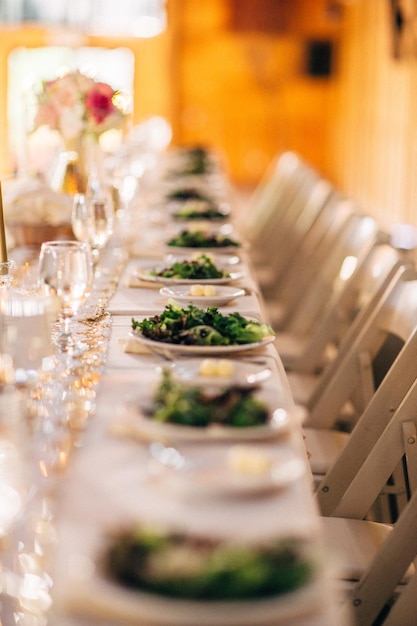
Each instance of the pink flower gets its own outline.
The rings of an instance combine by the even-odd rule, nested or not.
[[[53,129],[58,129],[59,114],[56,108],[52,102],[43,102],[39,107],[36,114],[35,119],[35,126],[38,127],[44,125],[48,126]]]
[[[74,71],[66,74],[54,80],[44,82],[42,90],[38,96],[38,108],[35,119],[36,127],[45,125],[60,132],[64,138],[69,139],[86,132],[100,134],[108,129],[120,127],[124,119],[124,113],[114,105],[113,98],[116,93],[111,86],[105,83],[96,81],[78,71]]]
[[[109,116],[114,112],[115,108],[112,101],[114,91],[106,83],[96,83],[95,87],[88,93],[85,100],[87,109],[93,120],[98,125],[104,122],[108,116]]]

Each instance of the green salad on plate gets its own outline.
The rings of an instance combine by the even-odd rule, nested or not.
[[[215,391],[175,380],[170,370],[164,369],[161,381],[157,388],[152,402],[147,409],[147,413],[151,419],[160,422],[172,423],[203,428],[212,424],[240,428],[265,425],[269,419],[269,410],[266,404],[256,396],[256,388],[241,387],[237,385],[220,388]]]
[[[222,314],[217,307],[200,308],[190,303],[185,309],[172,302],[167,304],[162,313],[146,318],[141,321],[132,318],[131,323],[133,331],[139,331],[143,337],[156,341],[175,344],[209,346],[222,346],[241,345],[261,342],[265,338],[273,336],[273,330],[268,324],[244,317],[239,313]]]
[[[228,236],[217,233],[207,233],[199,229],[193,230],[184,229],[177,235],[171,238],[167,243],[168,246],[196,248],[210,248],[233,247],[238,247],[240,246],[239,242]]]
[[[241,542],[223,540],[177,531],[165,531],[138,525],[126,530],[121,530],[110,539],[106,555],[106,568],[112,578],[132,589],[151,592],[170,597],[208,601],[226,601],[256,599],[278,596],[298,589],[312,581],[316,567],[312,556],[301,539],[287,538],[272,540],[265,544],[253,545]]]
[[[201,255],[191,260],[180,260],[175,262],[168,266],[158,270],[151,270],[150,275],[166,278],[198,280],[206,280],[230,277],[230,273],[224,270],[218,268],[211,258],[206,255]]]

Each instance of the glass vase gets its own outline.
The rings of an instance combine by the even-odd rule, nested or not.
[[[87,187],[88,173],[88,164],[86,140],[84,134],[72,139],[64,141],[65,146],[63,150],[59,153],[57,161],[51,176],[50,185],[53,190],[73,196],[78,193],[85,193]]]

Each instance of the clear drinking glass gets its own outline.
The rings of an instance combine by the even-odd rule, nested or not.
[[[78,312],[92,290],[93,270],[91,250],[88,244],[77,241],[52,241],[42,243],[39,259],[39,280],[42,291],[49,295],[55,296],[59,299],[61,326],[56,341],[57,346],[61,352],[74,351],[75,343],[70,322],[71,318]]]
[[[113,202],[110,191],[107,187],[97,184],[91,183],[86,194],[77,194],[74,196],[72,213],[72,226],[74,234],[78,241],[87,243],[91,246],[94,261],[98,260],[99,252],[104,248],[113,232],[114,218],[114,211]]]
[[[57,311],[56,300],[42,294],[30,294],[14,290],[7,290],[0,293],[0,343],[2,372],[6,374],[7,363],[9,363],[9,372],[12,380],[18,383],[26,383],[37,378],[38,374],[43,367],[45,359],[52,356],[55,351],[51,338],[51,324],[56,319]]]

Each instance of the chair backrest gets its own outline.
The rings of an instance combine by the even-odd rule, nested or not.
[[[358,390],[364,389],[365,403],[365,410],[375,395],[373,364],[389,338],[394,337],[404,344],[397,359],[390,354],[391,361],[385,365],[385,374],[389,373],[399,358],[403,359],[410,349],[414,330],[417,325],[417,272],[414,267],[405,266],[400,267],[379,301],[375,305],[356,337],[350,337],[351,342],[346,349],[317,398],[310,408],[305,425],[320,428],[329,428],[334,427],[343,406],[354,397]],[[407,380],[409,385],[402,388],[404,393],[414,380],[414,368],[404,373],[401,385]],[[386,374],[377,390],[388,384]],[[388,405],[392,406],[391,399]]]
[[[244,215],[239,217],[238,227],[249,244],[249,252],[252,265],[257,273],[261,283],[268,283],[283,271],[290,263],[330,196],[337,194],[330,182],[321,177],[315,169],[301,159],[295,152],[283,152],[276,160],[254,192],[250,199]]]
[[[297,256],[299,250],[304,245],[310,231],[323,210],[331,196],[336,195],[334,188],[328,180],[319,177],[312,171],[310,175],[306,175],[300,184],[296,193],[288,207],[270,227],[263,237],[261,244],[263,249],[267,248],[273,252],[269,256],[268,266],[272,276],[278,277],[291,265],[293,258]]]
[[[326,309],[328,304],[339,284],[339,278],[342,267],[347,257],[361,258],[374,246],[376,238],[379,237],[379,230],[376,222],[373,218],[353,212],[349,214],[333,244],[325,249],[326,254],[321,263],[315,264],[312,258],[303,268],[298,267],[298,284],[297,300],[293,297],[290,305],[286,306],[286,311],[277,329],[283,329],[301,336],[310,334],[317,324]],[[286,290],[280,290],[282,299],[286,297]],[[294,281],[296,276],[291,276]]]
[[[379,434],[339,502],[332,512],[332,516],[363,519],[399,463],[402,463],[408,479],[409,498],[408,503],[402,511],[387,538],[364,574],[355,586],[349,598],[358,624],[362,626],[371,626],[380,612],[403,579],[405,573],[417,554],[417,379],[410,388]],[[382,623],[398,626],[403,626],[408,623],[416,624],[416,613],[413,617],[414,622],[396,621],[395,614],[400,612],[401,605],[388,621]],[[361,440],[363,432],[355,434],[354,430],[347,445],[353,449]],[[416,355],[417,333],[413,333],[414,356]],[[415,592],[416,580],[411,579],[411,588],[408,593]],[[408,598],[406,607],[416,603]],[[368,422],[368,428],[374,427],[372,421]]]
[[[287,303],[291,310],[294,306],[293,302],[297,303],[299,298],[298,291],[302,294],[310,284],[316,273],[325,261],[329,250],[335,245],[354,211],[353,203],[341,199],[337,193],[333,192],[328,197],[313,224],[306,235],[301,245],[294,251],[290,262],[281,272],[277,267],[269,266],[267,271],[262,275],[258,275],[258,279],[265,302],[273,302],[277,299],[281,302]]]
[[[299,184],[306,172],[311,170],[295,152],[287,151],[278,155],[273,161],[250,197],[245,214],[241,221],[240,227],[249,241],[259,241],[267,229],[270,221],[284,209],[295,194]]]
[[[346,265],[352,268],[342,266],[342,272],[324,312],[309,340],[305,346],[302,356],[297,363],[297,372],[312,373],[325,366],[315,390],[307,406],[310,410],[331,378],[333,371],[342,358],[384,294],[401,265],[412,267],[412,262],[403,253],[385,242],[389,235],[382,233],[374,239],[374,245],[360,257],[348,257]],[[330,362],[326,362],[327,355],[330,351],[333,356]]]

